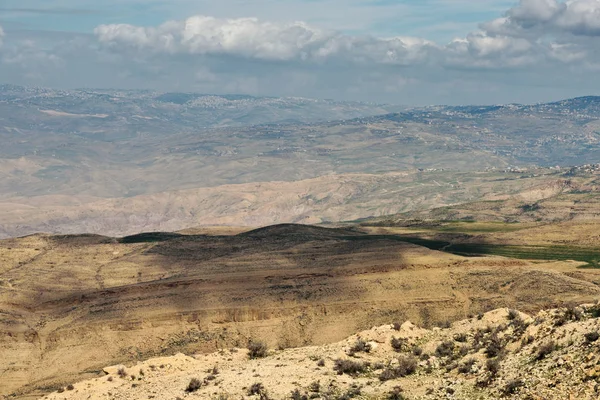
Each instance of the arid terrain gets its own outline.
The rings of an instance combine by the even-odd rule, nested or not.
[[[586,97],[545,104],[527,105],[404,108],[366,103],[110,90],[59,90],[0,85],[0,322],[0,396],[7,398],[209,398],[246,397],[282,399],[293,398],[492,399],[511,394],[526,399],[597,398],[597,343],[590,335],[597,329],[596,306],[573,307],[600,301],[600,170],[599,157],[600,97]],[[263,340],[270,350],[268,357],[249,361],[246,346]],[[549,354],[536,356],[550,338],[555,342]],[[346,370],[348,357],[360,361],[356,371]]]
[[[597,399],[599,395],[599,334],[598,305],[545,310],[531,316],[511,309],[499,309],[458,321],[445,327],[429,330],[416,326],[409,321],[375,327],[333,344],[282,350],[258,348],[256,341],[248,348],[223,348],[211,354],[182,354],[104,368],[96,378],[61,388],[44,398],[53,400],[74,399],[103,399],[196,398],[225,400],[241,398],[280,399],[495,399],[502,398],[525,399]]]
[[[496,256],[472,257],[434,250],[407,242],[404,235],[363,233],[360,227],[331,229],[299,225],[279,225],[238,233],[232,228],[189,230],[181,234],[148,233],[118,239],[94,235],[64,236],[37,235],[0,241],[2,330],[7,333],[1,338],[3,395],[36,396],[96,374],[105,366],[178,353],[192,354],[245,345],[250,338],[262,338],[273,348],[329,344],[370,327],[408,319],[426,328],[500,307],[514,307],[529,313],[563,302],[593,302],[600,297],[600,272],[581,260],[515,259]],[[583,226],[563,227],[563,236],[578,234]],[[535,227],[523,230],[523,244],[534,236]],[[589,243],[592,252],[598,243]]]

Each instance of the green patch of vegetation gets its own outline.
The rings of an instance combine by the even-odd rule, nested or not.
[[[596,248],[564,245],[537,246],[527,245],[505,245],[481,243],[452,243],[447,241],[427,239],[415,236],[397,235],[369,235],[349,237],[345,237],[346,240],[392,240],[410,243],[428,248],[433,250],[444,251],[455,254],[469,257],[476,256],[494,255],[511,258],[533,260],[547,260],[564,261],[571,260],[584,262],[587,264],[580,268],[600,268],[600,249]]]

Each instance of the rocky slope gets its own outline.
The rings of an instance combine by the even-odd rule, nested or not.
[[[550,304],[568,301],[593,302],[600,297],[600,269],[582,268],[585,262],[546,260],[519,260],[502,257],[464,257],[411,244],[394,235],[369,235],[354,230],[292,225],[279,225],[233,235],[203,232],[142,234],[119,239],[92,235],[68,236],[39,235],[0,241],[0,332],[0,394],[21,397],[42,395],[69,382],[89,378],[105,366],[176,354],[211,353],[220,348],[243,347],[249,338],[261,338],[272,348],[317,345],[337,342],[353,333],[379,325],[407,319],[427,327],[502,307],[512,307],[532,313]]]
[[[151,399],[155,398],[250,399],[495,399],[503,398],[524,399],[597,399],[600,394],[600,376],[599,305],[585,305],[545,310],[533,316],[513,310],[499,309],[463,320],[443,328],[423,329],[408,322],[376,327],[359,333],[341,342],[324,346],[269,350],[260,347],[258,337],[247,348],[224,348],[209,355],[185,355],[157,358],[134,364],[108,367],[100,371],[97,378],[67,385],[44,398],[51,400],[82,399]]]

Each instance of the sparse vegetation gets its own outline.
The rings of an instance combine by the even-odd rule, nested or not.
[[[600,338],[600,334],[596,331],[592,332],[589,332],[584,335],[586,342],[590,343],[595,342]]]
[[[535,360],[541,360],[548,356],[550,354],[556,349],[556,345],[554,341],[550,341],[543,344],[537,349],[535,357]]]
[[[128,376],[128,374],[125,369],[121,367],[117,371],[118,376],[122,378],[124,378]]]
[[[334,363],[334,370],[339,374],[358,375],[356,374],[364,373],[367,369],[367,365],[361,362],[345,359],[337,359]]]
[[[448,357],[452,356],[455,348],[455,345],[453,341],[444,341],[438,345],[435,351],[436,356],[441,357]]]
[[[360,338],[358,338],[356,342],[351,346],[348,352],[349,355],[354,355],[355,353],[362,352],[369,353],[371,350],[371,344],[365,341]]]
[[[519,390],[521,388],[524,386],[524,382],[522,380],[518,379],[513,379],[508,382],[505,386],[502,391],[505,396],[516,394]]]
[[[391,341],[390,343],[393,349],[397,352],[401,352],[406,351],[408,347],[408,343],[407,339],[403,338],[392,337]]]
[[[250,359],[263,358],[267,356],[268,354],[268,348],[265,342],[261,341],[254,341],[254,340],[249,342],[247,347],[248,351],[248,355]]]
[[[202,383],[199,379],[195,378],[192,378],[188,384],[185,390],[185,391],[190,393],[198,390],[202,387]]]
[[[308,400],[309,398],[306,394],[302,394],[298,388],[296,388],[291,392],[290,397],[293,400]]]
[[[469,358],[460,364],[457,371],[463,374],[467,374],[471,372],[473,366],[475,365],[476,361],[474,358]]]

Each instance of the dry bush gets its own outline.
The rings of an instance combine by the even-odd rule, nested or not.
[[[268,349],[267,344],[261,341],[250,341],[247,347],[248,351],[248,355],[250,359],[263,358],[267,356],[268,354]]]
[[[372,345],[360,338],[352,345],[347,354],[352,355],[358,352],[363,352],[368,353],[371,351]]]
[[[74,390],[74,386],[72,384],[68,384],[70,385],[66,386],[66,390],[70,391],[73,390]]]
[[[403,338],[399,338],[393,337],[392,338],[390,343],[392,347],[396,352],[400,352],[405,351],[408,347],[408,343],[407,339]]]
[[[391,392],[389,392],[386,398],[388,400],[406,400],[406,398],[403,394],[403,390],[401,387],[397,386],[393,388]]]
[[[394,322],[392,326],[394,330],[399,331],[401,329],[401,325],[403,325],[399,322]]]
[[[320,359],[317,363],[317,366],[321,367],[325,366],[325,361],[324,359]]]
[[[378,377],[380,381],[384,382],[390,380],[392,380],[396,378],[396,374],[393,368],[386,368],[380,373]]]
[[[422,348],[418,346],[414,346],[411,350],[411,351],[413,355],[418,357],[422,355],[423,353],[423,352]]]
[[[436,356],[441,357],[448,357],[453,355],[453,353],[455,345],[453,341],[444,341],[438,345],[435,351]]]
[[[363,363],[351,360],[345,359],[337,359],[334,363],[334,369],[339,375],[346,374],[351,375],[355,375],[363,373],[367,370],[367,366]]]
[[[117,373],[119,377],[123,378],[127,377],[128,374],[127,373],[124,368],[123,369],[122,367],[118,369]]]
[[[510,309],[508,312],[507,319],[512,321],[513,320],[514,320],[521,317],[518,311],[513,309]]]
[[[550,354],[556,349],[556,345],[554,341],[550,341],[541,345],[536,351],[535,360],[541,360],[548,356]]]
[[[194,392],[200,389],[202,385],[201,381],[200,380],[196,378],[192,378],[188,384],[188,385],[185,390],[185,391],[189,393]]]
[[[309,399],[307,395],[306,394],[302,394],[299,389],[295,389],[291,392],[290,396],[292,400],[307,400]]]
[[[500,371],[500,363],[499,359],[495,358],[493,359],[488,359],[486,362],[486,369],[490,374],[490,375],[494,377],[497,376]]]
[[[459,333],[454,336],[454,339],[456,342],[465,343],[467,342],[468,337],[466,333]]]
[[[404,377],[412,374],[416,371],[417,367],[417,360],[412,356],[400,356],[398,359],[398,366],[395,368],[397,376]]]
[[[469,358],[459,365],[458,370],[459,373],[461,373],[465,374],[470,373],[472,368],[476,361],[475,359],[471,358]]]
[[[485,353],[488,358],[493,358],[501,355],[503,351],[505,346],[502,340],[498,336],[495,332],[490,336],[486,346]]]
[[[252,384],[248,390],[248,395],[252,396],[253,395],[257,395],[262,396],[266,394],[266,390],[263,384],[259,382]]]
[[[520,388],[524,386],[524,382],[522,380],[518,379],[513,379],[506,384],[502,391],[505,396],[516,394],[519,390]]]
[[[597,332],[589,332],[584,335],[585,337],[586,342],[591,343],[596,341],[600,338],[600,334]]]
[[[308,390],[311,392],[315,393],[319,393],[321,390],[321,386],[319,381],[314,381],[309,385]]]

